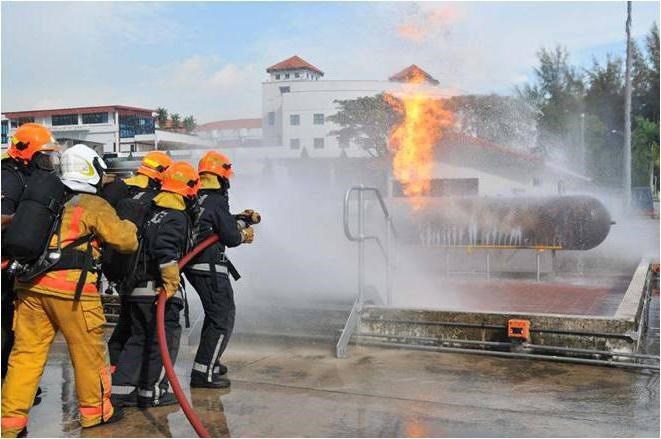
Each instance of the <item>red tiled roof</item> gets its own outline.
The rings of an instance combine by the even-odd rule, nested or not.
[[[240,129],[244,128],[248,129],[261,128],[262,126],[262,119],[254,118],[249,119],[244,119],[224,120],[211,122],[200,125],[196,128],[196,131],[209,131],[217,129],[219,130],[226,129]]]
[[[106,112],[117,111],[122,115],[132,115],[151,116],[154,111],[155,110],[135,107],[116,105],[112,105],[108,106],[74,107],[55,109],[34,110],[11,112],[4,112],[3,114],[9,119],[13,119],[21,117],[42,117],[49,116],[54,114],[61,115],[94,113],[97,112]]]
[[[390,81],[401,82],[410,82],[412,79],[421,75],[425,78],[426,81],[436,85],[440,82],[434,78],[429,74],[416,65],[414,63],[408,67],[397,73],[389,78]]]
[[[452,141],[465,145],[469,145],[480,148],[484,150],[491,151],[532,162],[543,162],[544,160],[542,156],[523,151],[512,149],[508,147],[494,143],[484,139],[460,133],[448,133],[444,140],[449,142]]]
[[[267,73],[278,71],[294,69],[307,69],[318,73],[323,76],[324,73],[319,69],[296,55],[291,57],[272,66],[267,68]]]

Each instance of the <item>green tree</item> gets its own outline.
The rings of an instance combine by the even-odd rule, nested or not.
[[[445,108],[452,112],[456,120],[455,129],[461,133],[481,138],[489,141],[518,149],[529,150],[536,147],[537,115],[535,108],[519,98],[492,94],[490,95],[464,95],[451,97],[445,103]]]
[[[168,111],[165,107],[160,107],[156,109],[158,125],[162,129],[166,127],[168,119]]]
[[[646,115],[649,119],[658,123],[660,116],[660,101],[659,103],[661,70],[660,69],[660,47],[659,30],[657,24],[654,23],[646,39],[647,56],[650,68],[649,76],[650,84],[650,90],[649,99],[650,97],[649,113]]]
[[[175,130],[179,129],[180,128],[181,118],[179,114],[178,113],[174,113],[170,115],[170,119],[172,124],[172,129]]]
[[[195,130],[197,124],[194,117],[191,114],[183,119],[183,126],[185,130],[189,133]]]
[[[658,121],[654,121],[638,116],[635,121],[636,128],[632,134],[632,176],[633,186],[655,186],[658,191],[659,159],[659,125]],[[654,176],[656,176],[656,184],[654,184]]]
[[[388,138],[390,131],[400,119],[399,115],[386,100],[385,95],[382,93],[377,95],[348,100],[339,100],[333,101],[340,106],[336,114],[328,116],[327,120],[339,125],[339,129],[331,131],[329,135],[336,136],[340,144],[351,142],[359,145],[375,158],[387,155],[388,151]]]
[[[557,158],[564,157],[567,161],[571,161],[576,153],[576,147],[580,134],[579,129],[580,115],[583,111],[583,100],[584,88],[583,79],[580,71],[568,63],[569,53],[562,45],[550,50],[543,48],[538,52],[539,65],[534,69],[535,83],[517,89],[518,95],[539,111],[537,144],[540,149]]]

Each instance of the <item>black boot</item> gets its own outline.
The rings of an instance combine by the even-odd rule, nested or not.
[[[99,424],[97,424],[92,426],[86,427],[84,428],[93,428],[98,426],[110,424],[115,423],[121,420],[124,416],[124,407],[113,404],[113,407],[114,411],[112,416],[108,419],[104,421],[103,419]]]
[[[224,378],[217,374],[212,374],[212,379],[213,380],[209,381],[207,375],[203,373],[194,370],[191,374],[191,378],[190,385],[191,388],[213,388],[217,389],[228,388],[230,387],[230,383],[229,379]]]
[[[224,365],[220,363],[219,363],[214,366],[213,374],[216,375],[222,376],[227,374],[228,370],[228,368]]]
[[[114,407],[136,407],[138,404],[138,393],[136,388],[131,393],[127,394],[111,394],[111,402]]]
[[[178,404],[178,401],[173,393],[166,391],[162,391],[158,399],[149,397],[138,396],[137,404],[139,408],[147,408],[167,406],[174,405]]]

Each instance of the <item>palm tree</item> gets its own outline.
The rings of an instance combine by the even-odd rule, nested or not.
[[[172,123],[172,129],[174,129],[175,130],[180,128],[181,117],[180,116],[178,113],[174,113],[170,115],[170,119]]]
[[[156,108],[157,118],[159,128],[163,129],[166,128],[168,117],[168,113],[167,109],[163,107]]]
[[[192,132],[196,128],[197,124],[194,117],[192,115],[185,117],[183,120],[183,126],[188,133]]]

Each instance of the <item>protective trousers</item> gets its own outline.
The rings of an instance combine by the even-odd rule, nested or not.
[[[0,305],[1,307],[1,334],[2,338],[1,345],[1,375],[3,380],[7,372],[9,356],[13,347],[14,339],[13,325],[14,303],[15,296],[12,285],[13,283],[12,279],[3,270],[2,275],[1,284],[2,288]]]
[[[152,297],[152,301],[146,301],[127,299],[127,304],[131,322],[131,332],[118,359],[115,370],[112,376],[113,394],[126,396],[137,390],[140,397],[152,399],[154,405],[158,405],[159,397],[168,390],[168,384],[159,349],[156,322],[156,306]],[[165,330],[169,353],[174,364],[178,353],[181,333],[180,312],[183,307],[181,299],[173,298],[167,301],[165,309]]]
[[[24,290],[18,293],[14,321],[15,343],[9,359],[8,372],[2,387],[2,435],[9,437],[17,435],[27,424],[29,411],[33,403],[40,379],[47,361],[48,352],[58,330],[62,331],[68,347],[74,369],[76,389],[80,409],[80,422],[83,427],[90,427],[109,419],[113,414],[113,407],[110,401],[111,380],[103,329],[105,318],[100,298],[94,300],[76,301]]]
[[[234,327],[235,315],[235,306],[232,287],[227,273],[216,273],[190,270],[186,272],[186,276],[200,297],[203,308],[205,314],[201,333],[200,342],[193,365],[193,370],[205,374],[208,382],[212,382],[212,376],[219,371],[219,361],[228,344]]]
[[[110,364],[114,367],[116,366],[122,351],[126,342],[129,338],[131,334],[131,319],[130,308],[126,296],[120,296],[120,310],[118,320],[116,325],[108,342],[108,347],[110,360]]]

